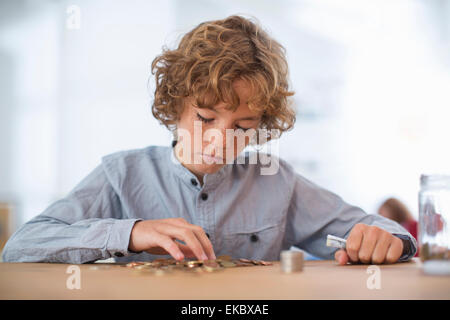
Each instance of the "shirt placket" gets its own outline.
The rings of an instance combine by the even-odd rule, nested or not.
[[[202,226],[214,247],[215,240],[214,223],[214,207],[213,203],[214,195],[214,191],[204,185],[198,192],[197,197],[196,206],[197,212],[202,221]]]

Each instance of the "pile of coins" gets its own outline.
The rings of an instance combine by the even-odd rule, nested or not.
[[[443,247],[435,245],[431,245],[428,243],[423,243],[420,249],[420,258],[422,262],[429,260],[450,260],[450,250],[446,248],[448,247]]]
[[[260,260],[251,260],[242,258],[240,259],[231,259],[231,256],[223,255],[214,260],[186,260],[178,261],[174,259],[157,259],[150,262],[131,262],[125,265],[125,267],[144,272],[152,273],[156,275],[161,275],[172,272],[176,270],[187,272],[199,273],[208,272],[214,272],[224,270],[225,268],[253,266],[257,265],[266,266],[273,265],[269,262]]]
[[[287,273],[299,272],[303,270],[303,266],[304,258],[303,252],[299,251],[295,251],[285,250],[281,252],[280,256],[281,264],[281,268],[282,272]]]

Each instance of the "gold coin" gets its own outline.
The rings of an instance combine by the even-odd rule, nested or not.
[[[206,266],[203,266],[203,269],[207,272],[213,272],[217,269],[215,268],[210,267]]]
[[[205,263],[203,265],[207,267],[215,268],[219,268],[220,267],[219,263],[213,260],[208,260],[210,261],[205,261]],[[225,261],[221,262],[222,266]]]
[[[223,267],[228,268],[232,267],[236,267],[236,263],[235,263],[231,261],[222,261],[221,264]]]
[[[142,263],[144,262],[129,262],[131,263],[127,263],[126,266],[129,267],[134,267],[140,265],[144,264]]]
[[[151,267],[144,265],[138,265],[133,268],[139,270],[145,269],[149,269]]]
[[[201,266],[203,263],[203,261],[195,260],[193,261],[188,261],[187,263],[188,267],[194,267]]]
[[[218,256],[217,259],[220,260],[230,261],[231,260],[231,256],[227,255],[220,255],[222,256]]]
[[[187,267],[190,268],[195,268],[199,265],[193,264],[187,264]]]

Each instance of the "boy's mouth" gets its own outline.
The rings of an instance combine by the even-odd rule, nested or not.
[[[217,163],[224,163],[223,158],[209,155],[204,154],[200,153],[198,153],[206,163],[206,164]]]

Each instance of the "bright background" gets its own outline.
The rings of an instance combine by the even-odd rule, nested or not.
[[[151,62],[165,44],[174,48],[181,35],[203,21],[222,18],[236,13],[254,16],[287,50],[298,118],[295,128],[280,139],[279,155],[294,165],[300,174],[343,197],[347,202],[359,206],[369,213],[376,213],[379,205],[387,197],[394,196],[405,202],[417,218],[417,197],[420,173],[449,172],[450,158],[450,0],[341,0],[218,0],[110,1],[2,0],[0,4],[0,201],[14,204],[15,228],[40,213],[52,202],[64,196],[99,163],[102,156],[116,151],[155,145],[169,145],[172,135],[151,116],[150,105],[153,93],[148,87]]]

